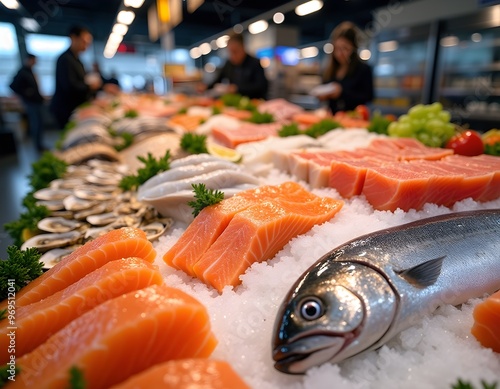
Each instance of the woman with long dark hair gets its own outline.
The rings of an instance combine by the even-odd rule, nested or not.
[[[373,79],[371,67],[361,60],[358,55],[358,29],[352,22],[343,22],[335,28],[332,34],[332,42],[334,49],[330,57],[329,62],[324,74],[324,83],[331,83],[332,87],[330,93],[317,96],[321,100],[328,100],[332,114],[338,111],[353,110],[357,105],[369,103],[374,97],[373,87]]]

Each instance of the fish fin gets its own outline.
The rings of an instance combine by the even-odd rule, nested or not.
[[[411,268],[396,272],[403,278],[411,284],[418,287],[427,287],[433,285],[437,280],[441,272],[442,266],[443,261],[446,256],[442,256],[434,259],[429,260]]]

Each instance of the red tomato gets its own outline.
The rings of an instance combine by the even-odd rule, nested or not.
[[[474,156],[478,155],[483,154],[484,150],[484,146],[480,134],[477,132],[472,130],[468,130],[458,134],[454,136],[447,142],[446,147],[453,150],[457,154],[467,156]]]
[[[370,113],[368,108],[364,105],[358,105],[355,109],[356,113],[358,114],[360,118],[366,121],[368,121],[370,116]]]

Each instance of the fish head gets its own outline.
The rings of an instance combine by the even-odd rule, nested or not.
[[[389,329],[396,313],[398,298],[385,277],[377,270],[362,263],[326,260],[320,261],[303,275],[291,289],[280,308],[275,324],[273,337],[273,357],[276,369],[282,372],[292,374],[301,374],[312,367],[329,361],[336,363],[373,347]]]

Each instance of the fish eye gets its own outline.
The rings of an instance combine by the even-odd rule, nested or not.
[[[315,320],[322,316],[324,312],[323,311],[323,306],[322,302],[318,299],[314,298],[308,298],[303,301],[300,307],[300,313],[302,317],[306,320],[310,321]]]

